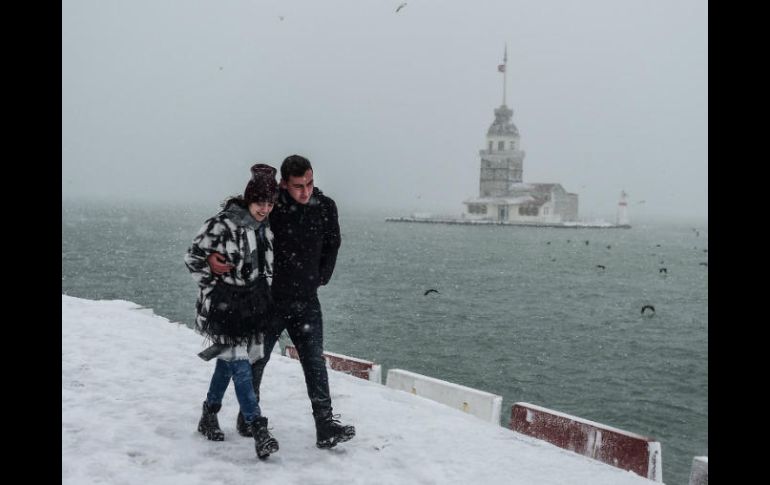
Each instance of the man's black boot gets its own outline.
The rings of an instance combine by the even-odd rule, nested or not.
[[[327,448],[331,448],[335,446],[339,443],[347,441],[351,439],[355,436],[355,427],[351,425],[342,425],[338,419],[339,415],[333,415],[329,412],[318,416],[314,416],[316,424],[317,438],[316,446],[323,449]]]
[[[268,419],[264,417],[256,417],[250,426],[255,443],[255,449],[259,459],[266,459],[272,453],[279,451],[279,445],[277,441],[270,433],[267,428]]]
[[[204,435],[205,435],[208,440],[217,441],[224,441],[224,435],[218,424],[217,414],[221,408],[221,403],[209,406],[208,402],[204,400],[202,407],[202,414],[198,426],[198,431]]]

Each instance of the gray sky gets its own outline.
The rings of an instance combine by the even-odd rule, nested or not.
[[[580,196],[580,217],[613,216],[621,188],[630,194],[630,216],[706,217],[708,172],[708,6],[705,0],[496,0],[492,1],[412,0],[397,14],[398,0],[197,1],[193,0],[66,0],[62,5],[62,197],[216,202],[245,188],[251,163],[262,162],[277,166],[293,152],[309,157],[314,166],[317,185],[347,210],[381,208],[402,216],[414,211],[460,214],[464,198],[478,195],[479,151],[502,98],[502,75],[496,71],[508,43],[507,103],[522,137],[525,182],[556,182]]]

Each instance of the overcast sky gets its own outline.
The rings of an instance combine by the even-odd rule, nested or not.
[[[555,182],[580,196],[580,217],[614,215],[621,188],[628,191],[630,215],[706,217],[708,172],[708,8],[706,0],[501,0],[497,1],[411,0],[397,13],[398,0],[226,0],[65,0],[62,4],[62,193],[65,200],[75,197],[215,202],[246,187],[251,163],[262,162],[277,166],[291,153],[303,154],[314,164],[316,184],[344,209],[392,209],[395,215],[430,211],[460,215],[463,199],[478,195],[479,157],[495,109],[502,103],[502,75],[496,69],[508,44],[507,102],[522,138],[525,182]]]

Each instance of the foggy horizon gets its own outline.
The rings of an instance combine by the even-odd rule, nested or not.
[[[87,0],[70,0],[62,4],[62,199],[213,204],[244,190],[252,163],[267,163],[279,168],[284,157],[296,153],[311,159],[317,186],[337,202],[341,212],[390,211],[394,217],[421,211],[460,216],[463,200],[479,195],[479,155],[496,108],[502,104],[502,74],[496,69],[508,44],[506,99],[525,150],[524,183],[557,183],[579,196],[579,218],[612,218],[622,189],[628,193],[630,220],[708,219],[708,6],[706,2],[530,1],[510,2],[410,1],[397,13],[399,2],[338,0],[320,3],[307,1],[155,2],[140,0],[116,4]]]

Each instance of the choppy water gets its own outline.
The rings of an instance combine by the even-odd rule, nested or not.
[[[646,224],[623,230],[456,226],[384,222],[383,215],[352,214],[339,207],[343,241],[333,281],[319,292],[324,312],[325,349],[382,363],[383,369],[401,368],[502,395],[504,426],[514,402],[525,401],[658,439],[663,445],[663,480],[669,485],[686,484],[693,456],[708,454],[708,278],[707,227],[682,224]],[[62,293],[91,299],[123,299],[137,302],[174,321],[192,322],[196,288],[181,259],[204,219],[214,213],[217,207],[163,206],[105,206],[64,201],[62,217]],[[657,313],[651,318],[639,314],[643,304],[654,304]],[[440,293],[422,294],[431,287]]]

